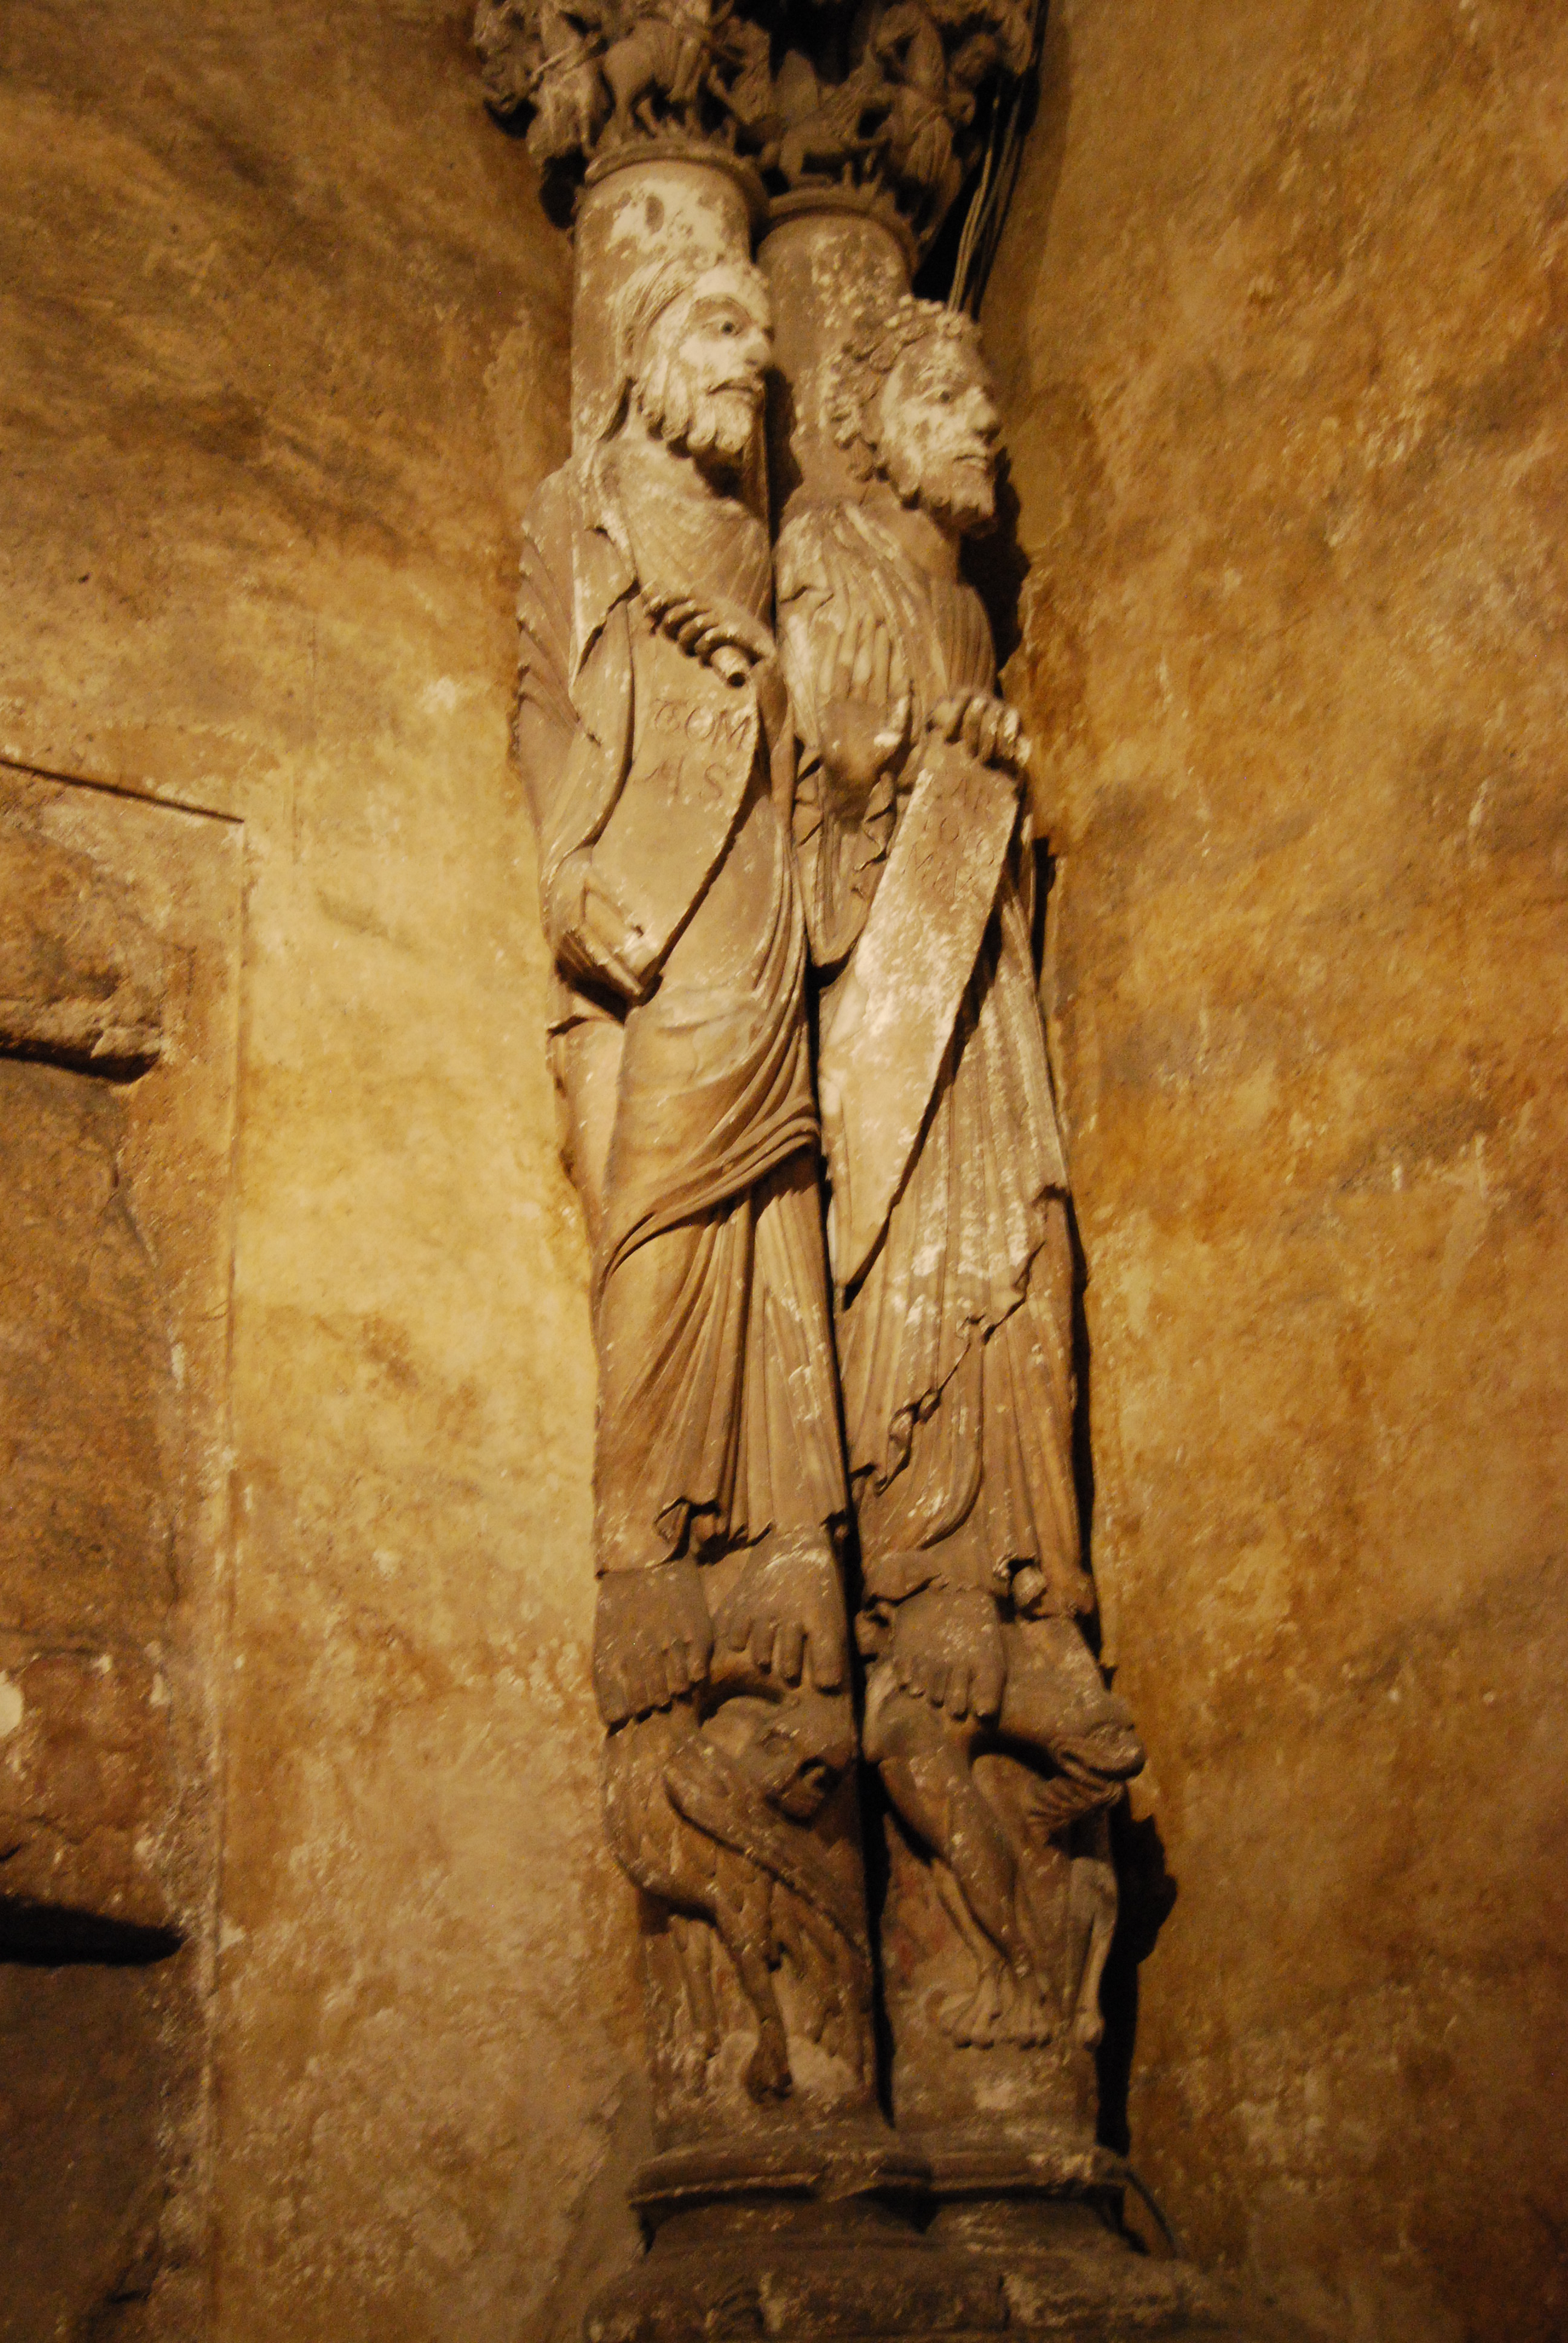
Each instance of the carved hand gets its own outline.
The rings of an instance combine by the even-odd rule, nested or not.
[[[993,767],[1017,783],[1021,780],[1030,759],[1030,745],[1017,711],[992,693],[961,693],[937,703],[928,720],[928,735],[965,747],[979,762]]]
[[[548,890],[545,905],[546,930],[558,962],[567,974],[608,987],[631,1002],[640,1000],[647,990],[646,980],[655,955],[651,946],[603,888],[593,868],[591,849],[584,848],[565,858]]]
[[[960,1719],[972,1711],[979,1717],[992,1717],[1000,1711],[1006,1674],[1005,1652],[995,1603],[989,1594],[978,1589],[930,1586],[896,1607],[888,1664],[903,1688]]]
[[[839,1574],[830,1551],[824,1544],[760,1548],[749,1557],[715,1625],[719,1648],[738,1653],[749,1648],[753,1663],[791,1684],[799,1684],[809,1657],[812,1683],[820,1691],[835,1691],[844,1683],[847,1662],[847,1624]]]
[[[696,1564],[685,1558],[643,1569],[608,1574],[599,1580],[592,1664],[594,1687],[601,1716],[608,1727],[667,1706],[706,1680],[712,1654],[713,1633]]]
[[[712,666],[730,682],[742,680],[750,669],[771,658],[774,646],[761,625],[739,609],[718,613],[689,597],[670,597],[660,589],[644,584],[643,599],[655,624],[672,638],[685,653]]]
[[[908,743],[910,709],[910,684],[903,660],[885,625],[871,610],[857,610],[843,631],[827,639],[819,667],[817,693],[821,754],[838,810],[853,820],[859,818],[870,791],[882,773],[900,757]]]

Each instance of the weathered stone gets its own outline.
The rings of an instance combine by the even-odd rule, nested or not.
[[[1153,1755],[1146,1819],[1122,1832],[1124,1935],[1113,1964],[1111,2108],[1131,2023],[1140,1865],[1168,1919],[1142,1974],[1131,2147],[1190,2247],[1260,2269],[1329,2336],[1556,2343],[1561,1870],[1558,1861],[1562,1356],[1557,320],[1559,21],[1512,0],[1165,9],[1064,0],[987,327],[1026,540],[1028,670],[1009,677],[1043,759],[1057,1076],[1086,1254],[1096,1575],[1120,1675]],[[246,930],[231,1423],[234,1511],[216,2331],[231,2343],[575,2339],[583,2304],[638,2245],[625,2190],[648,2155],[634,1913],[601,1835],[589,1666],[593,1368],[580,1214],[556,1161],[532,842],[506,744],[519,517],[568,443],[568,248],[540,223],[528,154],[487,119],[457,1],[109,0],[86,20],[39,0],[0,10],[0,369],[6,414],[0,743],[23,763],[244,819]],[[6,1966],[5,2318],[28,2343],[91,2310],[107,2333],[170,2335],[184,2186],[166,2199],[153,2296],[137,2190],[157,2164],[156,2007],[184,1956],[138,1968]],[[1017,549],[990,546],[1000,643],[1018,612]]]
[[[778,216],[829,203],[890,221],[922,250],[934,241],[968,184],[986,163],[967,242],[978,237],[992,179],[1012,146],[1039,18],[1021,0],[884,0],[855,14],[832,0],[788,12],[749,15],[728,0],[635,0],[615,7],[592,0],[478,0],[474,31],[489,101],[502,118],[526,124],[530,150],[567,195],[579,172],[591,178],[639,157],[739,157],[774,190]]]
[[[42,1939],[73,1943],[70,1921],[105,1921],[127,1929],[165,1935],[173,1950],[170,1900],[152,1865],[149,1832],[164,1820],[172,1796],[167,1687],[152,1661],[135,1652],[28,1651],[25,1639],[4,1637],[0,1648],[11,1664],[0,1676],[0,1710],[10,1719],[0,1772],[0,1945],[39,1930],[44,1914],[51,1916]],[[76,1943],[114,1943],[113,1934],[77,1927]]]
[[[9,965],[27,978],[11,1041],[67,1063],[0,1062],[0,1422],[5,1425],[6,1506],[0,1514],[0,1963],[7,2016],[8,2184],[0,2190],[15,2333],[197,2336],[206,2325],[210,2171],[204,2151],[216,1895],[220,1545],[226,1506],[223,1413],[229,1249],[226,1209],[236,1050],[238,840],[231,827],[0,769],[0,836],[10,841]]]
[[[7,822],[0,822],[0,888],[8,913],[0,938],[0,1049],[112,1068],[144,1065],[158,1053],[165,973],[154,939],[116,885],[85,860]]]
[[[797,2162],[842,2127],[836,2187],[876,2187],[897,2153],[876,2108],[870,1948],[859,1845],[848,1623],[839,1564],[846,1501],[821,1218],[806,990],[807,947],[789,839],[791,719],[770,633],[772,558],[757,483],[771,318],[764,279],[749,261],[750,219],[726,169],[641,162],[592,189],[577,289],[575,337],[592,351],[598,394],[579,402],[571,464],[543,485],[524,534],[518,745],[539,842],[543,921],[555,960],[548,1040],[570,1165],[592,1242],[598,1402],[595,1450],[595,1690],[605,1727],[604,1803],[610,1842],[641,1903],[658,2167],[638,2184],[640,2203],[795,2187]]]

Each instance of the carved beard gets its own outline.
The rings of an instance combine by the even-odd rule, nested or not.
[[[885,436],[879,452],[879,468],[903,504],[919,506],[944,529],[960,536],[982,530],[992,521],[995,510],[995,465],[963,461],[954,458],[933,460],[929,451],[900,442],[896,433]]]
[[[705,468],[730,473],[741,467],[750,447],[757,418],[757,402],[744,392],[729,389],[709,393],[700,388],[677,354],[658,360],[637,389],[638,408],[647,423],[675,452],[689,455]]]

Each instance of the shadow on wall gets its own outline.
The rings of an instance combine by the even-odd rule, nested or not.
[[[1151,1954],[1179,1895],[1157,1825],[1151,1818],[1136,1820],[1125,1797],[1111,1813],[1112,1845],[1120,1897],[1116,1930],[1101,1989],[1105,2031],[1098,2056],[1101,2140],[1121,2156],[1131,2152],[1129,2096],[1136,2044],[1140,1968]],[[1031,562],[1020,537],[1020,498],[1004,465],[998,489],[994,528],[965,546],[965,570],[985,604],[995,638],[1000,671],[1021,641],[1020,616]],[[1091,1434],[1092,1362],[1084,1298],[1088,1272],[1075,1214],[1069,1209],[1073,1260],[1073,1360],[1077,1393],[1074,1432],[1074,1473],[1085,1564],[1093,1576],[1095,1475]],[[1037,967],[1047,970],[1046,930],[1057,866],[1047,838],[1038,840],[1034,947]],[[1054,192],[1065,128],[1066,37],[1058,37],[1062,88],[1051,87],[1041,129],[1050,157],[1050,186]],[[868,1835],[868,1849],[879,1846],[879,1835],[874,1828]],[[1089,1630],[1098,1653],[1098,1622]]]
[[[1111,1815],[1112,1848],[1120,1895],[1117,1926],[1101,1990],[1105,2029],[1098,2056],[1101,2139],[1120,2156],[1131,2150],[1129,2098],[1137,2034],[1140,1968],[1150,1956],[1179,1896],[1158,1826],[1152,1818],[1136,1819],[1125,1797]],[[1034,254],[1042,257],[1063,166],[1073,90],[1070,32],[1060,8],[1051,8],[1047,20],[1040,66],[1024,126],[1029,155]],[[965,570],[985,605],[1001,671],[1022,643],[1021,615],[1031,561],[1020,538],[1020,499],[1005,453],[997,489],[997,519],[991,531],[965,546]],[[1074,1263],[1073,1347],[1077,1395],[1074,1461],[1085,1564],[1093,1573],[1095,1475],[1091,1439],[1092,1363],[1084,1302],[1087,1266],[1075,1215],[1070,1218]],[[1047,970],[1046,927],[1056,868],[1049,838],[1037,844],[1036,964]],[[938,297],[950,270],[956,223],[926,264],[918,290]],[[1026,314],[1032,287],[1005,288],[1009,317]],[[997,367],[1003,406],[1017,387],[1004,377],[1011,371],[1004,356]]]

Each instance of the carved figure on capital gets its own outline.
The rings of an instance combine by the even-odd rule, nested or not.
[[[769,190],[783,195],[831,186],[901,220],[916,243],[929,245],[981,157],[990,121],[988,94],[1014,86],[1029,65],[1035,18],[1022,0],[880,0],[863,12],[827,0],[783,11],[751,8],[741,0],[479,0],[474,29],[490,104],[504,117],[527,117],[529,146],[540,165],[569,175],[632,153],[711,151],[744,158]]]
[[[819,986],[820,1096],[831,1185],[829,1229],[844,1409],[865,1590],[859,1633],[869,1666],[863,1741],[970,1964],[948,1963],[939,2025],[954,2046],[1097,2038],[1099,1984],[1115,1907],[1101,1818],[1143,1759],[1128,1711],[1106,1687],[1082,1632],[1093,1598],[1081,1561],[1073,1470],[1072,1264],[1067,1177],[1048,1066],[1033,948],[1035,862],[1019,713],[1000,697],[989,620],[960,567],[961,543],[993,518],[999,419],[974,326],[948,309],[906,298],[842,352],[829,398],[832,427],[861,483],[858,499],[808,506],[783,531],[778,552],[779,634],[801,743],[793,827]]]
[[[606,1729],[605,1805],[613,1849],[644,1894],[656,2073],[670,2123],[799,2093],[815,2111],[870,2103],[869,1967],[851,1776],[855,1745],[839,1547],[846,1511],[805,1002],[807,948],[789,837],[794,743],[773,639],[768,531],[744,498],[770,349],[767,289],[749,262],[662,256],[626,274],[608,311],[620,388],[601,434],[543,486],[526,526],[518,747],[538,828],[545,927],[554,960],[550,1041],[567,1158],[588,1221],[599,1390],[595,1459],[595,1687]]]

